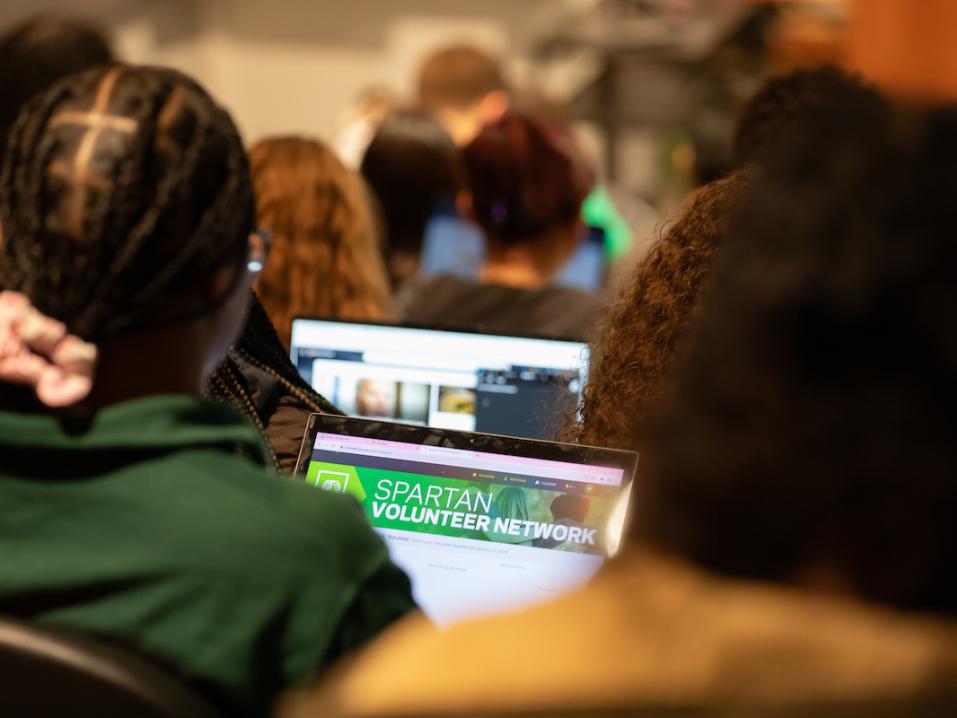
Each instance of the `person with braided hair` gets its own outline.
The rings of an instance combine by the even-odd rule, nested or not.
[[[210,397],[231,405],[245,415],[260,429],[277,469],[283,473],[293,473],[308,414],[316,411],[333,412],[338,411],[299,378],[268,319],[260,310],[254,295],[253,306],[237,348],[231,350],[208,384],[207,393]],[[0,97],[5,98],[0,113],[0,157],[7,131],[27,101],[60,79],[81,71],[112,62],[112,53],[107,40],[99,31],[77,20],[55,16],[41,15],[29,19],[0,38],[0,65],[6,69],[0,79]]]
[[[0,182],[0,495],[4,508],[0,520],[0,614],[90,633],[141,653],[174,671],[228,715],[265,715],[279,690],[307,678],[414,607],[408,578],[394,566],[356,503],[274,475],[259,433],[232,410],[198,396],[244,325],[253,277],[254,202],[248,162],[234,122],[193,80],[172,70],[114,65],[66,78],[29,102],[9,134]]]

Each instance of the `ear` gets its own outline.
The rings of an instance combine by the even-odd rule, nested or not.
[[[229,290],[232,282],[235,269],[227,264],[217,269],[213,274],[203,285],[201,289],[204,295],[204,299],[210,303],[214,303],[222,300],[224,296]]]
[[[504,114],[508,111],[510,104],[509,94],[502,90],[497,90],[487,94],[479,101],[478,112],[480,118],[483,125],[492,124],[501,119]]]

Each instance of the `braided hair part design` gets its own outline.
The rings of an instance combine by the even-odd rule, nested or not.
[[[26,294],[40,311],[63,322],[71,333],[92,341],[149,323],[188,316],[186,300],[199,281],[218,268],[235,262],[237,278],[244,265],[249,234],[254,224],[254,205],[248,165],[238,131],[229,116],[193,79],[169,69],[115,65],[67,78],[27,104],[11,131],[0,181],[0,222],[4,231],[0,248],[0,286]]]

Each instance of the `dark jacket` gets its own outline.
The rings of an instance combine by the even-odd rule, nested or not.
[[[314,391],[299,375],[262,305],[253,294],[248,317],[241,336],[207,383],[207,393],[210,398],[229,405],[252,421],[265,440],[274,466],[280,473],[293,474],[309,414],[316,412],[342,414],[339,410]]]
[[[256,423],[261,424],[261,431],[274,460],[274,464],[280,473],[291,475],[294,471],[309,414],[319,411],[323,413],[342,414],[339,410],[321,396],[310,390],[293,384],[235,350],[229,354],[227,361],[233,364],[237,371],[237,379],[242,382],[243,390],[255,409]],[[244,413],[253,418],[248,408]]]

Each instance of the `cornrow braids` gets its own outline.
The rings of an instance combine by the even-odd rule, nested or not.
[[[150,322],[176,319],[209,310],[208,306],[189,307],[195,286],[213,271],[232,261],[239,278],[255,216],[248,165],[238,131],[226,111],[219,107],[199,85],[181,73],[168,69],[114,65],[67,78],[27,104],[11,131],[0,180],[0,223],[4,229],[0,255],[0,286],[26,293],[41,311],[64,322],[72,333],[93,340]]]
[[[339,410],[312,389],[292,363],[275,329],[258,298],[253,294],[248,317],[240,339],[208,381],[205,394],[211,399],[230,405],[253,422],[265,439],[277,470],[284,470],[269,439],[268,425],[282,394],[292,397],[303,413],[302,425],[305,426],[306,415],[313,412],[340,414]],[[256,389],[247,377],[244,365],[252,366],[272,379],[280,390],[258,402],[254,396]]]

